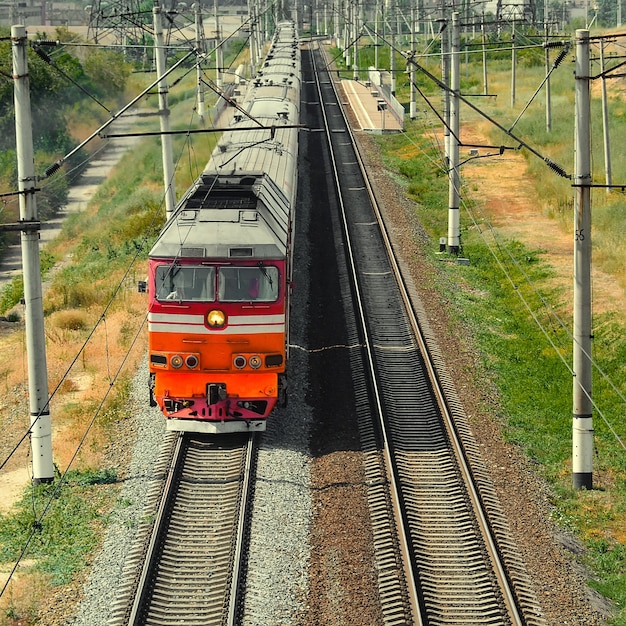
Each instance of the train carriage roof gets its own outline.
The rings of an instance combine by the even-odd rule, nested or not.
[[[289,214],[287,200],[284,195],[266,175],[259,174],[255,176],[235,177],[213,176],[203,175],[181,201],[150,252],[150,258],[223,258],[236,257],[241,260],[242,256],[257,259],[275,259],[284,258],[287,252]]]

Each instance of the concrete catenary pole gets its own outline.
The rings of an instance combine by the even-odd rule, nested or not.
[[[219,16],[219,5],[218,0],[215,0],[214,5],[215,33],[215,52],[216,74],[216,85],[220,90],[223,86],[223,73],[224,65],[222,39]]]
[[[442,82],[447,88],[443,88],[443,101],[442,105],[444,125],[444,147],[446,162],[449,163],[450,109],[450,40],[448,22],[443,12],[444,17],[441,22],[441,64]]]
[[[170,112],[168,106],[168,90],[167,81],[165,77],[165,53],[161,9],[159,5],[156,1],[153,8],[153,15],[155,38],[155,49],[157,76],[159,78],[158,89],[159,110],[161,135],[162,158],[165,192],[166,216],[168,220],[174,213],[176,201],[174,178],[172,138],[170,131]]]
[[[576,33],[575,98],[575,141],[574,256],[573,362],[573,486],[577,489],[592,489],[593,445],[592,400],[592,372],[591,275],[591,202],[590,198],[591,170],[590,127],[590,75],[589,30],[579,29]]]
[[[374,29],[375,33],[374,46],[374,69],[377,70],[379,69],[379,48],[381,44],[381,41],[379,33],[379,12],[380,12],[378,0],[376,0],[375,6]]]
[[[483,76],[483,93],[486,97],[488,94],[488,80],[487,57],[487,42],[485,20],[485,14],[483,9],[481,25],[482,45],[482,54]]]
[[[358,0],[354,0],[353,27],[354,31],[353,40],[353,80],[358,81],[359,79],[359,39],[361,27],[360,22],[359,4]]]
[[[460,22],[459,13],[455,12],[452,16],[452,23],[450,64],[451,68],[450,77],[450,96],[449,119],[450,130],[448,143],[449,169],[449,198],[447,247],[450,254],[458,255],[460,247],[460,215],[459,206],[460,202],[459,149],[460,113]]]
[[[395,40],[393,23],[391,19],[393,12],[392,6],[389,0],[384,0],[381,4],[381,27],[383,42],[387,36],[387,20],[389,20],[389,30],[388,34],[390,46],[389,47],[389,68],[391,76],[390,80],[391,82],[390,88],[392,95],[395,95],[396,85],[396,73],[395,50]]]
[[[19,195],[25,310],[26,347],[27,351],[31,442],[34,483],[52,482],[54,477],[45,338],[39,243],[39,226],[35,193],[36,187],[28,69],[27,62],[27,39],[25,27],[21,25],[14,25],[11,30],[14,83],[14,94]]]
[[[514,16],[512,24],[511,44],[512,48],[511,67],[511,107],[515,107],[516,97],[516,64],[517,60],[516,39],[516,20]]]
[[[416,56],[417,52],[416,31],[417,26],[416,21],[416,7],[412,5],[411,10],[411,53],[409,70],[410,78],[410,119],[415,120],[417,116],[417,97],[416,74]]]
[[[197,62],[197,112],[202,124],[204,124],[205,108],[205,91],[204,87],[202,63],[205,53],[205,45],[204,30],[202,18],[200,1],[193,4],[195,20],[195,28],[196,48],[198,57]]]
[[[601,77],[602,97],[603,125],[604,151],[605,171],[605,181],[607,186],[606,191],[607,195],[611,191],[610,187],[612,184],[612,171],[609,126],[609,119],[608,102],[606,81],[605,72],[605,62],[604,47],[605,43],[603,39],[600,45],[601,69],[602,79]]]
[[[546,131],[551,133],[552,129],[551,93],[550,70],[550,57],[549,38],[548,23],[546,20],[545,25],[545,41],[544,45],[545,51],[545,69],[547,78],[546,79],[545,89],[546,99]]]

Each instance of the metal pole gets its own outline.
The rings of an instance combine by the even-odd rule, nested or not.
[[[448,224],[448,250],[450,254],[458,255],[460,247],[459,189],[460,185],[459,166],[459,147],[460,113],[460,23],[459,13],[455,12],[452,16],[451,50],[451,79],[450,88],[451,92],[449,114],[450,131],[449,136],[449,201]]]
[[[28,70],[27,61],[27,39],[25,27],[21,25],[14,25],[11,30],[13,63],[16,140],[18,172],[20,219],[24,226],[21,235],[25,309],[25,320],[28,372],[31,442],[33,461],[33,484],[53,481],[54,477],[46,354],[39,244],[39,226],[35,194],[36,186]]]
[[[416,102],[417,98],[416,75],[416,60],[415,62],[417,44],[416,43],[416,6],[411,6],[411,41],[410,74],[410,119],[413,120],[417,118]]]
[[[198,87],[197,98],[197,112],[202,124],[204,124],[205,94],[204,83],[202,79],[202,66],[201,59],[203,58],[205,49],[204,44],[204,29],[202,19],[200,2],[198,1],[194,4],[195,26],[196,46],[198,53],[197,66],[197,83]]]
[[[591,210],[590,193],[591,171],[590,130],[590,89],[589,30],[576,30],[575,105],[575,191],[574,214],[575,221],[574,252],[573,371],[573,486],[577,489],[592,489],[593,449],[592,396],[592,364],[591,360],[592,340],[591,309]]]
[[[156,1],[153,10],[153,16],[155,36],[155,50],[157,74],[159,78],[158,90],[160,125],[161,132],[162,158],[165,192],[166,215],[168,219],[173,215],[176,203],[175,196],[172,138],[170,131],[170,112],[168,106],[168,90],[167,81],[164,77],[165,71],[165,56],[161,10],[159,5]]]
[[[610,186],[612,183],[612,172],[609,128],[608,103],[605,73],[604,39],[600,43],[601,67],[602,80],[601,78],[602,95],[603,125],[604,147],[605,173],[605,181],[607,186],[606,193],[610,194],[611,191]]]

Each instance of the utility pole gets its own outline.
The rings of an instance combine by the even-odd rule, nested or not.
[[[410,119],[412,120],[416,119],[417,115],[416,101],[417,99],[416,74],[416,50],[417,46],[416,39],[416,10],[415,6],[411,6],[411,53],[409,70],[410,76]]]
[[[21,25],[13,25],[11,31],[14,84],[14,94],[19,195],[21,242],[24,289],[26,341],[28,369],[31,446],[33,461],[33,484],[48,483],[54,479],[48,382],[39,245],[39,223],[35,196],[36,186],[28,69],[27,62],[27,39],[25,27]]]
[[[602,102],[603,118],[604,155],[605,165],[605,181],[607,186],[606,193],[610,195],[612,182],[612,170],[610,144],[608,106],[607,90],[606,83],[605,71],[604,40],[602,40],[600,45],[601,71]]]
[[[202,18],[200,1],[199,0],[193,4],[195,20],[195,33],[196,39],[197,61],[196,70],[197,68],[197,112],[202,124],[204,124],[205,108],[205,95],[204,82],[202,76],[202,62],[205,57],[205,45],[204,30]]]
[[[448,145],[449,191],[448,231],[448,252],[455,255],[459,255],[460,243],[460,214],[459,206],[460,202],[459,149],[460,115],[460,22],[459,13],[455,12],[452,16],[452,23],[450,64],[451,69],[449,121],[450,129]]]
[[[168,219],[174,214],[176,200],[174,176],[172,138],[170,132],[170,112],[168,106],[168,90],[167,81],[165,77],[165,56],[161,10],[159,3],[155,1],[153,9],[153,15],[155,38],[155,49],[157,76],[159,78],[158,89],[159,110],[161,135],[163,172],[165,188],[166,215]]]
[[[591,169],[590,128],[590,79],[589,30],[579,29],[576,33],[575,91],[575,172],[574,187],[575,191],[574,206],[574,296],[573,329],[573,483],[574,489],[592,489],[593,445],[592,401],[592,357],[591,282],[591,203],[590,199]]]

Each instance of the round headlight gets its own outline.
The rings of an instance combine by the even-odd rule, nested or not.
[[[207,315],[207,324],[211,327],[218,328],[224,326],[226,321],[226,317],[223,311],[219,310],[211,310]]]
[[[177,369],[181,367],[183,364],[183,360],[182,356],[178,355],[175,355],[171,357],[170,362],[172,367]]]
[[[237,355],[234,359],[233,361],[234,365],[237,369],[241,369],[245,367],[246,365],[246,359],[245,357],[241,355]]]
[[[186,366],[191,369],[197,367],[198,363],[198,358],[194,355],[188,355],[185,360]]]
[[[262,362],[262,360],[260,356],[256,355],[249,357],[249,363],[252,368],[257,369],[261,366]]]

